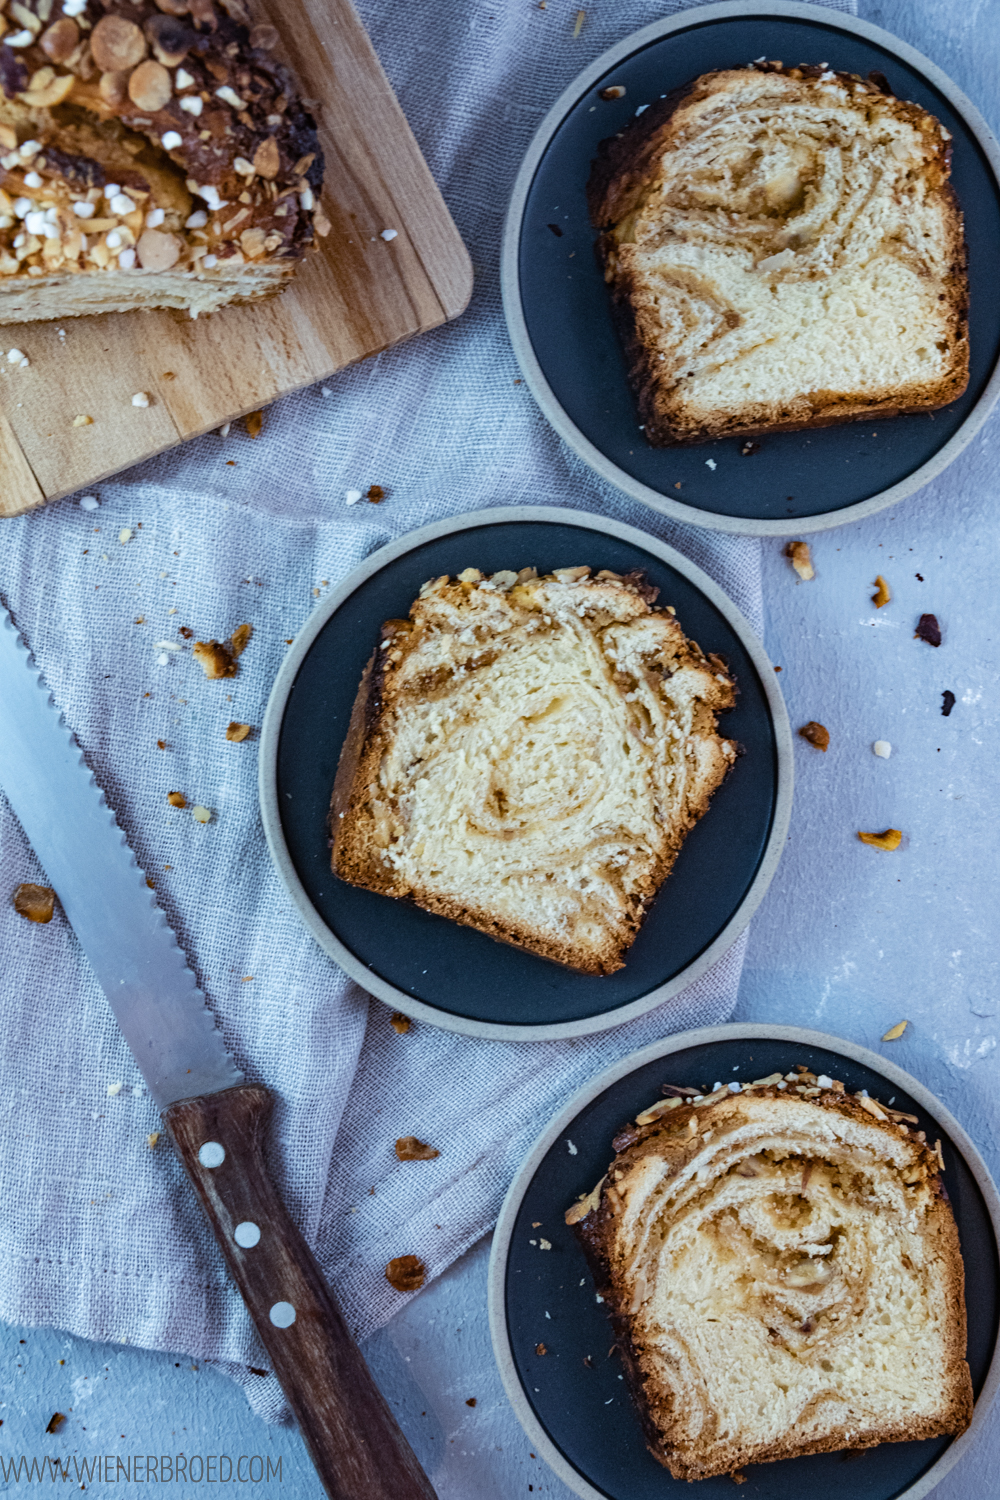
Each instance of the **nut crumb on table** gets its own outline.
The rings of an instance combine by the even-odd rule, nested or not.
[[[872,601],[878,610],[891,602],[892,596],[888,583],[882,575],[878,574],[875,580],[875,584],[877,591],[872,597]]]
[[[397,1139],[395,1143],[395,1153],[399,1161],[423,1161],[435,1159],[440,1156],[440,1152],[427,1143],[420,1141],[416,1136],[408,1136]]]
[[[54,913],[55,893],[53,889],[29,882],[17,885],[12,898],[17,913],[33,923],[44,924],[50,922]]]
[[[820,723],[816,721],[810,721],[800,728],[798,734],[813,746],[825,753],[830,743],[830,735],[828,730]]]
[[[804,541],[799,540],[788,542],[784,550],[784,554],[789,560],[794,570],[802,581],[811,581],[815,576],[809,544]]]
[[[420,1258],[415,1255],[409,1254],[390,1260],[385,1269],[385,1277],[396,1290],[402,1292],[410,1292],[418,1290],[423,1286],[426,1276],[426,1267]]]
[[[859,831],[857,835],[860,841],[870,846],[886,851],[893,851],[899,847],[903,836],[900,830],[890,828],[881,833],[876,833]]]

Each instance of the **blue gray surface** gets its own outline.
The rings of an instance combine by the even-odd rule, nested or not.
[[[753,927],[737,1019],[802,1023],[874,1046],[935,1090],[970,1132],[995,1176],[1000,1176],[996,919],[1000,880],[998,849],[998,557],[1000,553],[1000,417],[994,415],[970,449],[930,488],[879,518],[823,535],[812,544],[818,577],[799,584],[775,541],[764,543],[768,652],[778,665],[794,726],[818,718],[832,733],[826,755],[797,742],[798,786],[787,853]],[[132,1454],[259,1455],[273,1474],[249,1492],[321,1500],[297,1434],[258,1422],[235,1385],[185,1358],[88,1343],[53,1331],[2,1327],[0,1331],[0,1459],[50,1456],[71,1461]],[[366,1354],[443,1500],[501,1500],[530,1492],[565,1500],[570,1493],[535,1459],[506,1402],[491,1357],[486,1321],[484,1241],[365,1345]],[[958,82],[1000,132],[1000,3],[984,0],[942,6],[931,0],[860,1],[859,13],[925,51]],[[997,1495],[1000,1412],[985,1435],[935,1491],[936,1500]],[[855,831],[898,826],[907,835],[901,850],[889,855],[858,844]],[[912,638],[915,621],[924,610],[939,616],[945,640],[937,651]],[[201,1494],[201,1484],[145,1484],[149,1498]],[[893,587],[893,602],[877,613],[869,600],[879,571]],[[900,1043],[880,1044],[885,1029],[904,1017],[912,1023]],[[139,1493],[103,1480],[84,1482],[91,1494]],[[4,1481],[0,1462],[0,1494],[30,1492],[27,1482]],[[949,719],[939,713],[944,688],[958,699]],[[871,754],[875,738],[894,746],[888,762]],[[44,1432],[55,1411],[68,1414],[58,1434]]]

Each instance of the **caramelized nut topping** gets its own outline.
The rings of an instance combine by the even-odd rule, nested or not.
[[[395,1289],[401,1292],[411,1292],[420,1289],[424,1284],[427,1269],[419,1257],[411,1254],[392,1259],[387,1265],[385,1271],[386,1278]]]
[[[55,893],[53,889],[29,882],[18,885],[13,894],[13,904],[17,912],[31,922],[42,924],[50,922],[54,912]]]

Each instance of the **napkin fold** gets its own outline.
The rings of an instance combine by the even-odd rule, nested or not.
[[[605,47],[681,5],[634,0],[588,7],[577,36],[575,6],[459,0],[363,0],[360,11],[474,259],[477,287],[464,318],[275,405],[255,443],[241,429],[200,439],[95,489],[97,510],[68,500],[3,524],[0,587],[179,937],[239,1066],[277,1095],[268,1164],[360,1338],[392,1316],[405,1300],[383,1277],[389,1258],[416,1252],[437,1275],[491,1226],[511,1176],[540,1128],[566,1096],[613,1060],[671,1031],[726,1020],[735,1004],[745,940],[678,997],[629,1024],[578,1041],[510,1044],[471,1040],[416,1022],[406,1035],[312,943],[269,863],[256,805],[257,733],[237,744],[224,737],[232,719],[259,729],[271,684],[290,642],[319,600],[372,550],[424,523],[482,507],[541,502],[604,513],[672,544],[705,569],[761,630],[759,543],[675,525],[600,481],[552,434],[520,380],[499,307],[498,255],[505,204],[522,152],[557,93]],[[285,1408],[262,1347],[171,1149],[155,1137],[160,1121],[91,971],[61,913],[43,927],[18,917],[8,897],[18,882],[46,880],[5,800],[0,799],[0,1312],[7,1321],[58,1326],[88,1338],[175,1350],[215,1361],[242,1383],[256,1412],[275,1421]],[[236,678],[208,682],[190,655],[189,638],[222,638],[246,621],[254,628]],[[409,1133],[434,1142],[441,1155],[431,1162],[398,1163],[392,1145]],[[166,800],[171,790],[212,811],[204,826]],[[384,488],[383,504],[345,504],[347,490]]]

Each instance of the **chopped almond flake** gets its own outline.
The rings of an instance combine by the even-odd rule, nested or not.
[[[402,1036],[410,1031],[412,1023],[410,1019],[402,1013],[397,1011],[390,1017],[390,1023],[395,1031]]]
[[[898,848],[902,840],[902,831],[895,829],[888,829],[880,834],[859,831],[857,836],[865,844],[887,851],[892,851]]]
[[[161,1133],[158,1131],[153,1131],[147,1135],[147,1144],[150,1149],[155,1149],[160,1138]]]
[[[247,739],[251,732],[251,726],[236,721],[232,721],[227,728],[225,736],[227,741],[232,742],[241,742]]]
[[[255,439],[259,436],[262,429],[264,418],[264,413],[261,409],[247,414],[244,419],[244,424],[248,435],[251,439]]]
[[[882,1038],[882,1042],[894,1041],[900,1039],[905,1031],[909,1023],[907,1020],[903,1020],[892,1027]]]
[[[802,581],[810,581],[816,576],[812,565],[810,549],[808,543],[800,540],[789,542],[784,549],[785,555]]]
[[[168,804],[174,807],[182,809],[187,806],[186,799],[183,793],[176,791],[172,791],[167,794]]]
[[[876,576],[875,584],[877,588],[877,592],[872,597],[872,601],[875,605],[879,609],[891,602],[892,595],[887,582],[883,576],[880,574]]]

